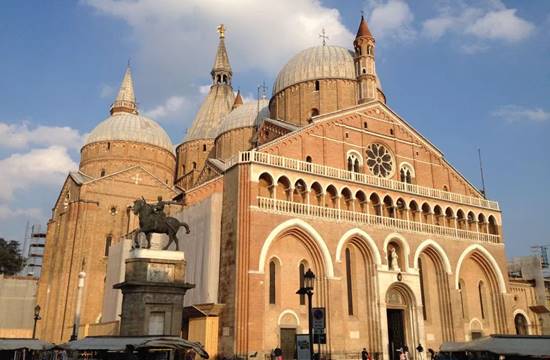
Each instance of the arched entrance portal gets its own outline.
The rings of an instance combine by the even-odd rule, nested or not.
[[[409,349],[409,352],[412,352],[418,340],[418,318],[415,299],[413,294],[409,287],[401,283],[393,283],[386,293],[386,304],[388,339],[388,358],[391,360],[398,360],[400,353],[406,345]]]

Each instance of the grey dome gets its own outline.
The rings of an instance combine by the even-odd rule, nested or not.
[[[217,136],[218,136],[230,130],[246,127],[252,127],[258,125],[261,120],[269,116],[269,107],[268,109],[269,102],[266,98],[259,101],[259,113],[258,110],[258,102],[256,101],[248,102],[240,106],[233,110],[222,119],[221,124],[217,132]]]
[[[273,95],[292,85],[309,80],[324,79],[330,78],[356,80],[353,53],[349,50],[345,48],[337,46],[319,46],[306,49],[294,56],[282,69],[279,73],[275,81],[273,89]]]
[[[174,149],[169,137],[162,127],[153,120],[144,116],[123,112],[114,114],[103,121],[88,135],[85,145],[96,142],[114,140],[131,141],[153,145],[163,148],[174,154]]]

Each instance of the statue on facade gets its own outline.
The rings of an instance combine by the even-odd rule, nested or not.
[[[146,248],[150,250],[151,244],[151,237],[153,233],[167,234],[169,238],[168,244],[164,248],[163,250],[167,250],[173,242],[176,246],[176,251],[179,251],[179,246],[177,237],[177,233],[180,227],[184,227],[188,235],[190,231],[188,224],[173,217],[166,216],[164,209],[165,205],[170,204],[182,204],[171,201],[163,201],[160,195],[156,204],[148,204],[143,197],[134,201],[133,210],[134,214],[138,215],[139,219],[139,228],[136,233],[134,239],[134,248],[140,248],[139,240],[139,234],[142,233],[146,234],[147,244]]]
[[[395,271],[399,271],[400,270],[398,262],[398,255],[396,251],[395,247],[390,247],[390,269]]]

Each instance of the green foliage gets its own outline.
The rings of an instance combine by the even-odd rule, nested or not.
[[[0,273],[7,275],[12,275],[16,274],[21,271],[24,265],[24,259],[20,251],[18,242],[13,240],[9,242],[2,238],[0,238]]]

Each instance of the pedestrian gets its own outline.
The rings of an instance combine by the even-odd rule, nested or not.
[[[437,358],[437,356],[435,352],[432,348],[429,348],[428,351],[429,357],[430,355],[430,360],[436,360]]]
[[[403,349],[404,350],[403,353],[405,357],[404,360],[410,360],[410,358],[409,351],[407,346],[404,346]]]
[[[366,348],[363,348],[363,349],[361,353],[361,359],[364,360],[369,360],[369,354]]]
[[[275,358],[277,360],[283,360],[283,354],[282,350],[278,347],[274,350]]]
[[[416,346],[416,350],[419,354],[419,360],[423,360],[423,355],[424,349],[420,343],[419,343],[417,347]]]

